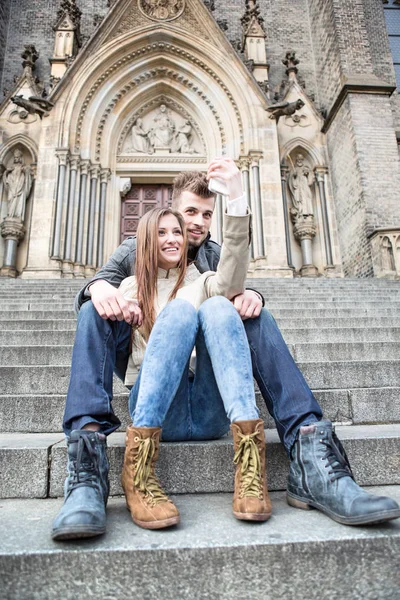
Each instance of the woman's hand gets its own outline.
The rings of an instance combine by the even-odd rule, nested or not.
[[[208,167],[207,178],[209,180],[213,178],[218,178],[224,181],[228,189],[230,199],[233,200],[242,196],[243,196],[242,177],[240,172],[232,158],[228,157],[218,157],[211,161]]]
[[[119,290],[104,280],[99,280],[90,285],[89,289],[92,301],[99,315],[105,320],[109,319],[113,321],[125,321],[130,325],[141,327],[142,322],[142,313],[140,308],[136,301],[132,300],[126,300]]]

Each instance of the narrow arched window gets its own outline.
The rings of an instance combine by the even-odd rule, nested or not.
[[[400,92],[400,0],[384,0],[384,9],[389,40],[396,75],[397,87]]]

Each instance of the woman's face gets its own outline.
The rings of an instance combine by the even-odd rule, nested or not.
[[[161,217],[158,226],[158,266],[163,269],[168,270],[177,266],[181,258],[183,251],[183,245],[184,241],[183,236],[183,232],[177,219],[173,214],[168,214]]]

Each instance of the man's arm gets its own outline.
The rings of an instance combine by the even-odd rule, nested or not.
[[[101,301],[104,293],[107,297],[107,303],[113,297],[124,300],[117,288],[123,279],[132,275],[134,270],[134,265],[136,250],[136,238],[131,237],[124,241],[117,249],[102,268],[96,274],[91,281],[80,290],[75,299],[75,310],[78,312],[83,303],[91,298],[94,304]],[[113,312],[110,316],[105,318],[113,318],[113,316],[119,320],[127,320],[124,315],[124,311],[120,312],[116,306],[117,311],[117,315]],[[102,315],[96,305],[97,312]],[[102,282],[102,285],[95,282]]]

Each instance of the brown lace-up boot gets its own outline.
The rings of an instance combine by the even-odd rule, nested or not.
[[[270,518],[272,510],[267,488],[266,475],[265,443],[264,424],[261,419],[245,421],[238,421],[231,424],[231,430],[233,435],[235,455],[234,460],[236,467],[234,496],[233,501],[233,512],[235,517],[241,520],[265,521]]]
[[[131,513],[133,521],[139,526],[146,529],[161,529],[177,524],[179,520],[179,513],[177,508],[164,492],[154,472],[155,464],[158,457],[161,428],[142,428],[131,426],[126,430],[126,447],[122,477],[122,485],[126,498],[127,506]]]

